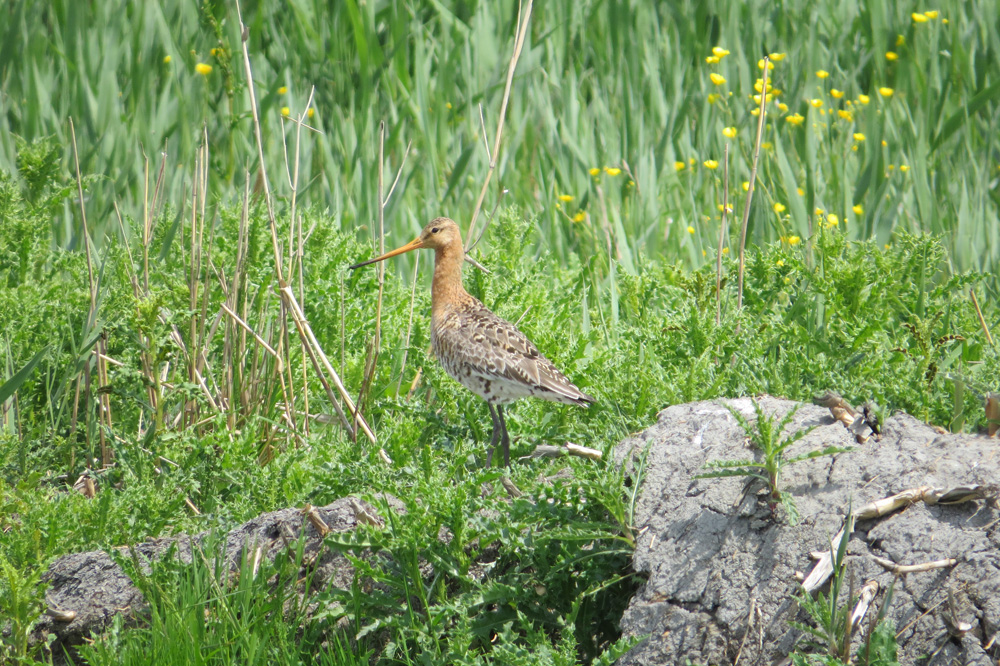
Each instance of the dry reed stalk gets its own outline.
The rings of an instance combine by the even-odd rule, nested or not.
[[[89,232],[87,223],[81,173],[79,168],[78,151],[73,120],[70,117],[69,122],[72,140],[76,180],[81,215],[82,237],[87,261],[90,302],[88,317],[88,325],[93,325],[96,321],[97,299],[97,285],[94,274]],[[98,407],[99,433],[102,467],[110,466],[113,456],[107,443],[105,429],[110,432],[112,428],[109,393],[104,389],[108,386],[107,364],[101,359],[101,353],[106,352],[106,348],[98,341],[96,362],[99,382],[98,399]],[[87,379],[86,384],[89,397],[90,375],[90,367],[88,362],[85,369]],[[89,403],[89,398],[85,401]]]
[[[723,210],[720,225],[719,240],[717,249],[716,266],[716,298],[717,302],[716,321],[717,326],[721,324],[721,293],[722,271],[722,251],[724,242],[725,232],[727,228],[727,217],[729,210],[729,190],[728,186],[729,180],[728,165],[729,143],[727,142],[724,149],[723,194]]]
[[[761,90],[756,139],[745,205],[742,218],[739,253],[738,292],[738,310],[742,310],[746,236],[755,184],[766,114],[766,105],[768,74],[770,64],[769,57],[765,56],[763,60],[762,86]]]
[[[321,378],[334,406],[350,433],[354,436],[354,430],[332,393],[328,385],[325,381],[324,370],[336,387],[342,399],[352,414],[357,413],[356,407],[337,373],[333,368],[314,335],[289,285],[281,284],[280,295],[286,304],[300,335],[304,337],[309,343],[305,347],[314,365],[314,369]],[[377,444],[377,440],[362,415],[357,414],[357,422],[373,444]]]
[[[473,243],[475,226],[490,182],[496,168],[507,108],[510,96],[515,69],[522,50],[533,6],[533,0],[528,0],[526,7],[519,6],[517,28],[513,53],[509,63],[504,93],[497,125],[497,129],[492,154],[488,149],[489,167],[484,182],[473,211],[466,236],[466,243]]]
[[[974,289],[970,289],[970,296],[981,327],[985,334],[990,345],[990,346],[994,346],[994,341],[987,325],[981,311]]]
[[[380,261],[377,267],[378,286],[375,329],[374,339],[369,348],[359,396],[357,401],[358,411],[363,413],[374,377],[381,348],[381,322],[385,276],[385,263]],[[411,146],[409,142],[395,178],[388,192],[384,191],[384,148],[385,122],[381,121],[380,126],[377,181],[378,195],[378,235],[379,255],[385,254],[385,245],[384,214],[387,204],[397,185]]]
[[[419,260],[421,253],[414,253],[415,257],[413,274],[411,282],[411,295],[409,303],[408,319],[408,323],[403,350],[403,356],[396,389],[397,398],[401,390],[401,385],[407,361],[412,329],[414,309],[415,294],[417,283],[417,279],[419,264]]]

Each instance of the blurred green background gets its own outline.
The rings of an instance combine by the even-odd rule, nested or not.
[[[483,208],[516,203],[529,217],[537,213],[538,241],[564,261],[574,250],[601,256],[612,242],[625,270],[633,271],[637,254],[693,267],[712,260],[718,236],[723,146],[730,142],[730,181],[738,225],[756,126],[751,110],[760,57],[778,53],[758,188],[751,217],[751,243],[810,236],[821,226],[837,226],[851,238],[891,243],[897,230],[941,234],[954,268],[994,271],[1000,251],[998,217],[998,5],[990,0],[936,8],[907,3],[842,1],[811,6],[784,2],[579,2],[563,0],[536,3],[513,89],[497,173]],[[410,141],[413,146],[386,216],[390,245],[407,240],[424,221],[439,214],[453,216],[465,230],[488,165],[480,124],[480,104],[492,144],[516,25],[517,2],[245,2],[243,7],[271,178],[285,205],[290,194],[282,137],[294,148],[294,124],[282,120],[282,109],[298,117],[315,86],[313,131],[302,134],[299,201],[326,211],[331,226],[370,234],[375,217],[379,122],[386,120],[385,170],[394,174]],[[90,224],[96,241],[120,231],[112,210],[115,199],[126,216],[141,217],[144,182],[154,182],[164,153],[164,200],[179,209],[190,196],[194,152],[205,127],[211,148],[210,187],[216,201],[233,202],[243,190],[246,169],[256,178],[257,164],[234,3],[10,0],[0,52],[0,169],[16,172],[17,143],[53,135],[64,149],[54,168],[65,183],[72,183],[68,118],[76,122]],[[54,214],[57,244],[75,245],[72,201]],[[714,46],[729,52],[713,58]]]

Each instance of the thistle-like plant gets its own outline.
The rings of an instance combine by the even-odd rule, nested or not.
[[[828,446],[822,449],[787,458],[784,453],[792,444],[800,440],[812,431],[812,427],[798,430],[784,437],[782,433],[799,409],[798,405],[792,409],[779,421],[765,413],[758,402],[754,399],[753,404],[757,418],[752,424],[741,412],[725,405],[745,432],[749,440],[762,455],[758,460],[724,460],[707,462],[704,468],[710,470],[694,478],[715,478],[737,476],[746,476],[759,479],[765,483],[769,491],[769,505],[773,512],[779,503],[785,507],[790,524],[796,524],[799,515],[791,494],[779,488],[779,480],[782,470],[788,465],[801,461],[851,450],[851,447]]]

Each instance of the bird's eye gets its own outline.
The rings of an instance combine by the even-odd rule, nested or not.
[[[439,232],[439,228],[435,227],[436,228],[432,228],[431,232],[433,233],[437,233]]]

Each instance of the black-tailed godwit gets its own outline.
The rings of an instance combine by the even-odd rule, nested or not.
[[[510,466],[510,443],[503,411],[504,405],[523,397],[534,397],[561,403],[587,406],[595,402],[594,398],[582,392],[545,357],[528,338],[511,323],[495,315],[464,289],[461,274],[465,253],[458,224],[448,218],[441,217],[433,219],[415,240],[383,255],[350,267],[354,269],[414,250],[425,248],[436,250],[432,292],[431,340],[433,352],[448,374],[488,403],[494,427],[486,465],[491,466],[493,454],[499,439],[503,447],[505,465]]]

